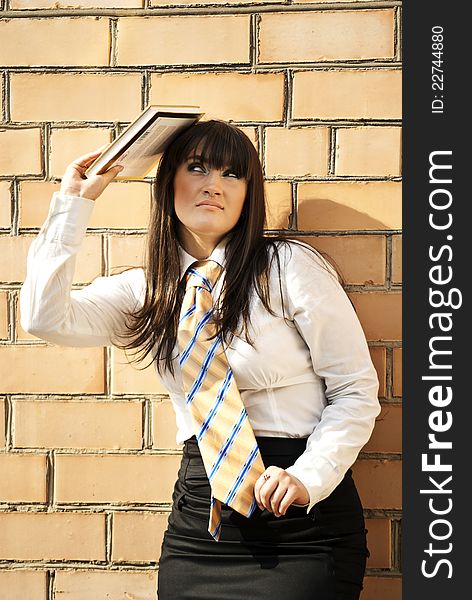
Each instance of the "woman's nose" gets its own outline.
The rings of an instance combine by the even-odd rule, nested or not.
[[[217,169],[210,170],[207,178],[206,179],[204,187],[204,191],[213,194],[217,194],[221,193],[221,187],[220,174]]]

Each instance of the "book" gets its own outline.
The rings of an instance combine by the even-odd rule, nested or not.
[[[203,115],[198,106],[148,105],[139,116],[124,129],[121,134],[106,147],[100,155],[84,173],[88,177],[103,173],[115,165],[121,165],[125,168],[114,178],[119,180],[142,179],[156,166],[163,152],[178,134],[198,121]]]

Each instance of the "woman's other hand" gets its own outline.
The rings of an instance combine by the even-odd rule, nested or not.
[[[84,197],[95,201],[113,179],[124,167],[116,165],[110,168],[101,175],[95,175],[88,178],[84,175],[86,170],[96,159],[109,144],[107,144],[90,153],[84,154],[69,164],[62,179],[61,184],[60,193],[70,195]]]
[[[255,483],[254,492],[256,501],[260,509],[266,509],[274,513],[277,517],[285,514],[288,508],[292,503],[303,504],[309,503],[310,499],[309,494],[306,488],[300,480],[280,467],[272,465],[267,468],[264,473]],[[270,476],[264,480],[264,474]]]

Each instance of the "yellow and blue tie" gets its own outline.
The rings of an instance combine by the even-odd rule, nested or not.
[[[221,502],[247,517],[251,517],[257,506],[254,495],[254,484],[265,469],[258,445],[231,369],[229,365],[219,336],[209,340],[216,330],[212,319],[213,307],[212,290],[223,268],[215,260],[204,260],[193,263],[186,273],[186,290],[181,309],[178,333],[178,343],[180,351],[180,362],[187,405],[193,420],[197,440],[211,488],[210,514],[208,530],[215,541],[219,541],[221,532]]]

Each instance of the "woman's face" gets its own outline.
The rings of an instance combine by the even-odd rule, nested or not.
[[[194,155],[183,162],[176,171],[174,179],[174,205],[176,214],[179,221],[179,235],[182,242],[196,239],[214,247],[237,223],[242,211],[247,189],[247,180],[239,177],[227,167],[220,169],[210,169],[199,157]]]

